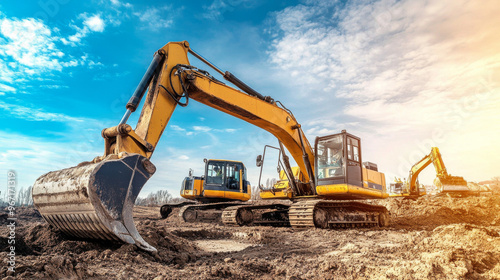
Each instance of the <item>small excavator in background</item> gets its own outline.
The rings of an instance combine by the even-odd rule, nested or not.
[[[432,147],[430,153],[422,158],[421,160],[414,164],[410,170],[408,180],[404,182],[400,179],[396,178],[394,183],[390,184],[389,196],[392,197],[416,198],[426,194],[425,191],[418,182],[418,176],[422,170],[423,170],[432,163],[434,166],[436,173],[436,177],[433,184],[437,187],[437,195],[446,195],[458,197],[474,195],[475,193],[468,188],[468,184],[463,177],[449,175],[447,171],[439,149],[436,147]]]
[[[37,179],[32,188],[33,203],[43,218],[52,226],[71,236],[108,240],[115,240],[137,245],[141,249],[153,252],[158,251],[140,236],[134,223],[132,213],[134,202],[145,183],[156,172],[156,168],[150,160],[157,144],[177,105],[184,107],[192,99],[252,124],[273,134],[279,141],[284,161],[283,166],[289,180],[289,188],[277,191],[271,190],[265,194],[270,199],[289,199],[294,203],[285,210],[291,226],[297,228],[311,228],[387,226],[390,220],[386,207],[353,200],[382,199],[387,198],[384,174],[362,167],[360,138],[346,132],[316,138],[313,150],[294,114],[280,102],[257,92],[229,72],[224,72],[193,51],[188,41],[169,43],[156,52],[149,67],[126,106],[126,111],[118,125],[103,129],[104,154],[74,167],[47,173]],[[241,225],[253,220],[252,208],[240,206],[225,208],[222,219],[228,223]],[[212,68],[228,81],[240,89],[233,88],[216,79],[206,71],[196,68],[189,63],[188,54],[192,55]],[[128,118],[138,107],[149,87],[135,130],[127,123]],[[300,175],[295,179],[285,151],[285,147],[300,168]],[[258,207],[275,208],[274,203]]]
[[[179,216],[186,222],[214,222],[219,221],[224,208],[241,204],[251,198],[251,186],[249,181],[247,181],[247,170],[243,163],[238,161],[224,160],[204,159],[205,169],[203,176],[193,176],[191,169],[188,176],[183,180],[180,193],[181,197],[190,200],[172,204],[165,204],[161,206],[160,211],[161,217],[164,219],[168,217],[174,208],[180,208]]]
[[[390,183],[388,191],[389,195],[389,197],[405,197],[409,196],[409,191],[408,184],[406,180],[404,182],[399,178],[396,177],[393,183]]]
[[[409,186],[408,181],[404,181],[399,178],[396,177],[393,183],[390,183],[389,190],[388,189],[389,197],[398,197],[413,198],[417,198],[414,196],[410,197]],[[417,179],[416,183],[419,187],[419,195],[417,196],[422,196],[427,194],[427,191],[424,185],[420,184],[419,183]]]

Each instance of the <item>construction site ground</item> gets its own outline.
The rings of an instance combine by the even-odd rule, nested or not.
[[[386,206],[391,214],[391,225],[386,228],[327,230],[317,229],[299,230],[258,226],[230,227],[217,224],[196,223],[184,224],[175,211],[167,220],[160,220],[159,207],[135,207],[135,219],[138,230],[146,241],[157,248],[158,252],[153,254],[142,251],[133,245],[101,241],[71,239],[54,230],[31,208],[16,209],[15,275],[8,271],[7,256],[9,252],[7,218],[5,210],[0,217],[2,224],[0,232],[3,264],[0,270],[0,278],[7,279],[143,279],[412,279],[500,279],[500,194],[479,197],[457,198],[426,196],[415,201],[398,198],[372,202]]]

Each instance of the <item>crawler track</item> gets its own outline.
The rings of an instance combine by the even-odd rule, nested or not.
[[[324,200],[309,200],[307,201],[300,201],[295,203],[290,207],[289,214],[290,225],[294,228],[311,228],[315,227],[322,228],[343,228],[364,227],[387,226],[389,222],[389,216],[386,207],[357,202],[334,201]]]
[[[240,205],[243,203],[233,202],[222,202],[220,203],[213,203],[193,205],[187,205],[182,207],[179,212],[179,216],[183,219],[184,222],[221,222],[221,216],[223,209],[233,206]]]
[[[222,222],[226,225],[238,226],[251,225],[282,226],[288,226],[290,225],[288,220],[287,213],[290,206],[283,204],[264,204],[260,205],[243,205],[230,207],[225,209],[222,214]]]
[[[183,207],[187,205],[193,205],[197,203],[195,202],[189,201],[185,201],[183,202],[178,203],[166,204],[162,205],[160,209],[160,214],[162,219],[166,219],[170,215],[174,208],[179,208]]]

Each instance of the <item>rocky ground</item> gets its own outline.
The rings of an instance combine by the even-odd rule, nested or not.
[[[481,197],[460,198],[436,197],[421,197],[417,201],[392,199],[376,202],[386,206],[391,213],[391,227],[385,228],[330,230],[313,229],[307,230],[294,230],[290,228],[255,227],[227,227],[216,224],[183,224],[174,213],[166,220],[159,219],[159,207],[135,207],[135,220],[139,231],[146,241],[158,249],[158,253],[152,254],[140,250],[133,246],[99,241],[70,239],[51,229],[33,209],[17,209],[16,246],[16,273],[11,275],[7,270],[8,232],[6,215],[0,215],[0,235],[1,257],[5,260],[0,270],[0,278],[39,279],[245,279],[500,279],[500,195],[492,195]]]

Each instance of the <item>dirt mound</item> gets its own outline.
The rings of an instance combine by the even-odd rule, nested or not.
[[[391,214],[392,225],[402,227],[423,227],[427,229],[432,229],[438,226],[443,225],[461,223],[466,223],[485,226],[496,225],[500,225],[500,218],[498,214],[500,211],[500,196],[489,196],[479,197],[459,198],[443,197],[425,196],[414,200],[397,198],[378,201],[378,203],[385,206]]]
[[[422,279],[434,278],[461,279],[497,279],[500,275],[500,240],[498,230],[493,230],[485,227],[462,224],[436,227],[431,233],[415,242],[415,246],[411,250],[413,254],[414,261],[407,262],[403,262],[401,266],[391,269],[389,272],[394,275],[407,275],[411,273],[415,278]]]
[[[166,221],[159,218],[159,207],[135,207],[134,213],[137,229],[146,241],[158,249],[158,253],[146,253],[133,245],[104,241],[74,239],[54,230],[32,209],[20,209],[16,231],[16,277],[23,279],[153,279],[157,280],[168,279],[500,279],[500,196],[459,198],[437,197],[427,196],[417,200],[389,199],[375,202],[386,206],[391,213],[391,226],[386,228],[369,228],[336,230],[277,228],[259,226],[241,227],[230,227],[217,224],[181,222],[176,210]],[[7,258],[9,230],[5,226],[0,228],[0,257]],[[7,276],[7,267],[0,267],[0,278]]]
[[[200,255],[200,249],[178,236],[166,231],[164,227],[157,225],[155,221],[145,221],[138,222],[137,227],[140,233],[147,242],[158,249],[158,253],[150,253],[139,250],[136,246],[107,241],[75,239],[52,229],[47,223],[37,222],[17,229],[16,248],[16,256],[27,256],[19,261],[16,270],[17,276],[25,279],[73,278],[100,277],[99,272],[87,268],[97,264],[105,266],[130,267],[140,264],[144,265],[154,263],[165,265],[183,265]],[[145,271],[134,276],[142,275],[147,278],[155,275]],[[2,247],[8,248],[7,239],[2,237],[1,242]],[[0,270],[0,275],[7,275],[6,266]]]

